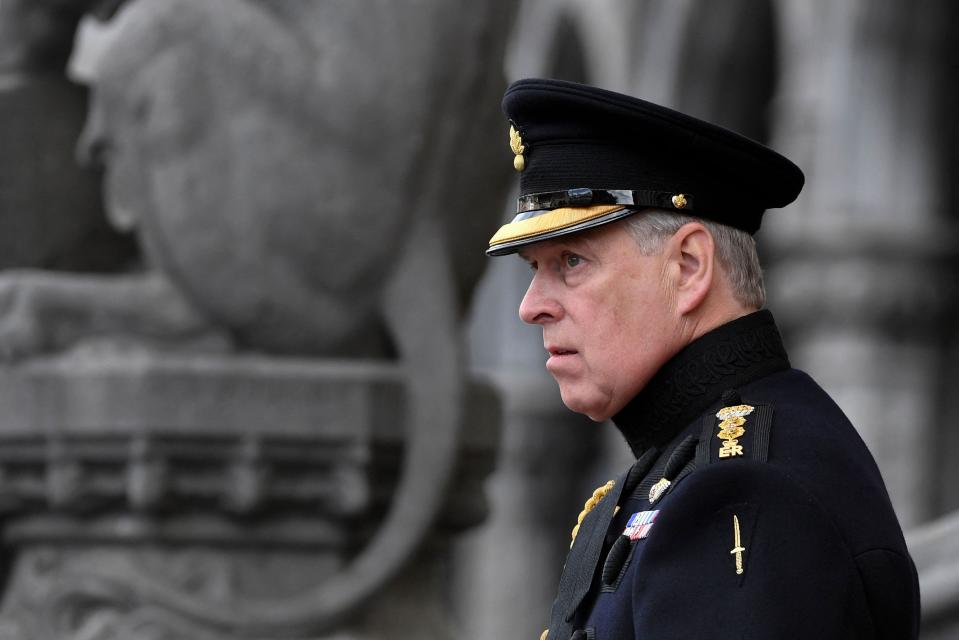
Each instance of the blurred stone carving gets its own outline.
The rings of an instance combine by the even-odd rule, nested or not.
[[[72,153],[83,122],[87,91],[65,78],[64,70],[73,40],[73,32],[84,9],[93,0],[7,0],[0,4],[0,177],[0,268],[27,267],[67,270],[106,270],[118,268],[135,258],[133,242],[110,228],[103,214],[96,170],[77,166]]]
[[[452,530],[475,523],[485,510],[474,495],[443,510],[454,465],[460,459],[459,483],[473,491],[489,468],[496,421],[490,394],[462,379],[459,320],[481,267],[486,233],[499,217],[508,162],[499,136],[500,64],[511,3],[351,2],[298,3],[280,12],[243,0],[134,0],[116,14],[99,58],[78,66],[91,72],[92,104],[79,148],[86,160],[103,162],[108,215],[116,229],[135,231],[148,268],[138,273],[68,276],[25,270],[0,273],[0,356],[28,361],[0,372],[9,414],[0,433],[0,469],[11,481],[0,508],[8,517],[8,537],[19,550],[0,618],[13,638],[258,638],[328,634],[348,620],[363,637],[426,638],[450,635],[439,614],[429,615],[432,578],[413,574],[435,571],[444,537],[429,533],[437,518]],[[234,349],[326,358],[292,365],[274,357],[229,355]],[[207,566],[201,585],[168,574],[177,564]],[[354,365],[329,357],[396,357],[400,364]],[[462,446],[459,428],[467,398],[475,431]],[[417,604],[388,609],[412,592],[424,596]],[[371,598],[385,589],[391,600],[370,607]],[[195,556],[181,554],[176,545],[199,546]]]

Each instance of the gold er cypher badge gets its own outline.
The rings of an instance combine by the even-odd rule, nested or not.
[[[718,438],[723,441],[722,446],[719,450],[719,457],[724,458],[743,455],[743,448],[737,440],[746,432],[743,426],[746,422],[745,417],[754,411],[754,407],[745,404],[721,408],[715,416],[720,419]]]

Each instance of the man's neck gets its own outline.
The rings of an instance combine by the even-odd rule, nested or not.
[[[785,369],[790,365],[772,316],[767,310],[737,318],[710,331],[688,345],[663,366],[640,393],[612,418],[637,455],[650,446],[663,446],[695,417],[718,398],[725,389],[738,387],[760,377]]]
[[[697,309],[696,313],[682,319],[682,331],[683,339],[681,349],[713,330],[737,319],[758,311],[756,308],[749,308],[734,301],[718,304],[704,305]]]

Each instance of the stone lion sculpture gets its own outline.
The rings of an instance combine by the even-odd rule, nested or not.
[[[114,227],[135,232],[147,261],[138,273],[66,276],[33,270],[0,273],[0,357],[11,360],[67,348],[99,335],[125,335],[158,346],[202,345],[300,355],[398,357],[409,371],[409,433],[403,477],[382,530],[340,575],[293,602],[248,602],[213,608],[148,580],[127,586],[141,597],[213,625],[267,635],[325,630],[395,573],[427,530],[444,494],[455,456],[461,389],[459,319],[480,271],[485,237],[500,215],[505,171],[510,171],[497,133],[502,127],[496,106],[501,87],[500,63],[510,3],[339,1],[299,3],[299,25],[258,4],[239,0],[134,0],[122,8],[109,27],[108,42],[88,71],[92,102],[78,151],[83,160],[104,164],[107,212]]]

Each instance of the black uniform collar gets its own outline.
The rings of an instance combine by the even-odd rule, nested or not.
[[[651,446],[663,447],[694,419],[720,398],[724,390],[741,386],[768,375],[791,367],[772,314],[765,309],[729,322],[705,334],[684,348],[662,367],[639,394],[612,419],[637,457]]]

